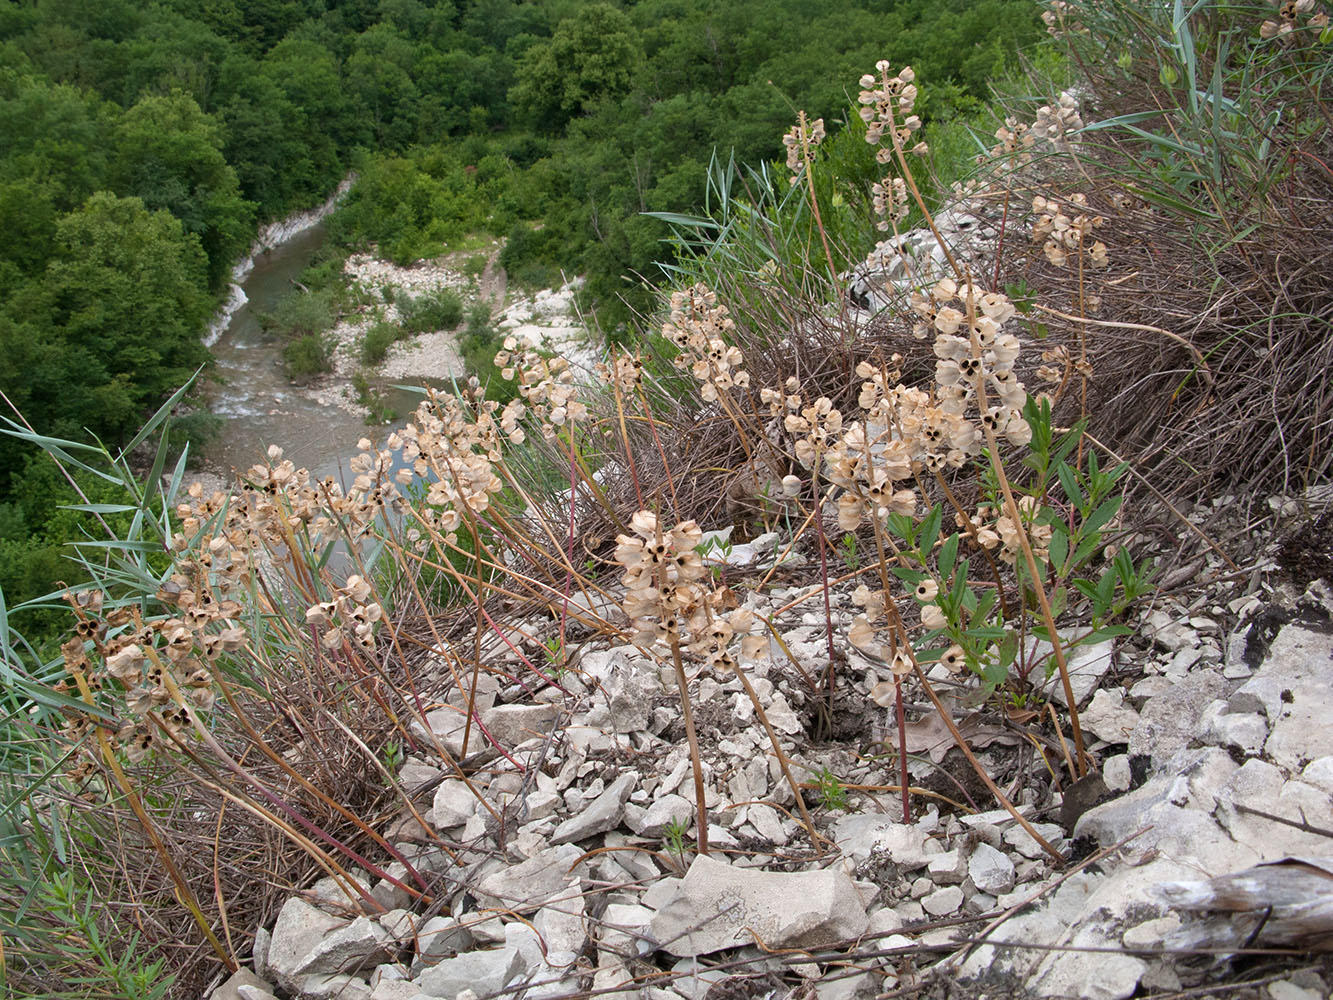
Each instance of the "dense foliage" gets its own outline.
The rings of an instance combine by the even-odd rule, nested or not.
[[[847,108],[846,82],[881,58],[915,63],[937,84],[922,115],[943,118],[978,104],[988,78],[1041,26],[1030,0],[763,0],[645,0],[635,3],[491,0],[103,0],[39,0],[0,7],[0,392],[40,433],[122,440],[152,406],[208,359],[198,334],[257,223],[316,203],[353,167],[362,178],[332,226],[336,238],[353,245],[373,242],[398,262],[435,254],[472,231],[508,237],[503,263],[516,280],[538,283],[585,273],[587,305],[613,330],[649,300],[632,276],[660,279],[666,225],[640,213],[691,210],[703,197],[705,168],[714,153],[748,163],[774,158],[796,108],[832,117]],[[63,535],[17,500],[32,456],[8,437],[0,441],[0,516],[9,556],[2,583],[11,605],[45,591]]]

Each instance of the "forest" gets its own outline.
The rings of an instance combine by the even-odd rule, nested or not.
[[[0,8],[0,409],[42,434],[123,443],[162,400],[210,361],[200,337],[233,265],[262,223],[317,203],[352,169],[361,179],[332,223],[334,236],[347,246],[373,245],[399,263],[432,256],[469,232],[506,237],[503,262],[513,280],[539,286],[576,273],[586,276],[583,305],[612,335],[628,336],[662,275],[667,225],[646,213],[689,212],[704,198],[707,166],[714,157],[752,165],[774,160],[797,109],[833,120],[847,112],[847,83],[878,59],[914,63],[934,84],[918,110],[928,123],[951,120],[982,105],[987,85],[1043,27],[1029,0],[721,0],[646,0],[616,4],[575,0],[162,0],[158,2],[37,0]],[[47,458],[9,437],[0,437],[0,589],[10,607],[78,578],[78,567],[64,558],[86,515],[62,509],[76,494]],[[14,622],[38,638],[54,633],[54,617],[39,612]],[[207,413],[183,423],[183,434],[207,430]],[[78,484],[94,503],[99,483]]]

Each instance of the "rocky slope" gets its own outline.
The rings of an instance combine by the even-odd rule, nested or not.
[[[1249,595],[1225,583],[1191,590],[1189,603],[1164,599],[1145,614],[1139,639],[1118,649],[1096,648],[1081,660],[1083,725],[1101,776],[1070,785],[1057,746],[1038,747],[993,712],[968,713],[966,691],[955,691],[954,714],[990,773],[1011,775],[1022,811],[1063,857],[1060,864],[983,793],[941,727],[913,724],[914,817],[904,824],[896,801],[891,714],[867,701],[878,670],[850,649],[840,739],[814,739],[808,692],[777,651],[752,681],[817,822],[814,840],[803,827],[769,737],[736,679],[695,681],[706,775],[710,856],[691,850],[692,784],[671,679],[630,646],[588,649],[538,691],[482,677],[478,716],[498,748],[466,729],[463,698],[439,706],[416,731],[421,748],[438,742],[464,764],[465,781],[424,751],[403,763],[399,778],[415,794],[420,820],[405,812],[386,830],[431,886],[428,905],[387,880],[364,886],[383,908],[374,912],[327,879],[292,895],[254,945],[254,966],[218,988],[218,998],[331,997],[371,1000],[599,995],[624,1000],[814,997],[831,1000],[888,995],[1092,997],[1239,995],[1294,1000],[1327,995],[1328,971],[1302,955],[1245,958],[1245,948],[1291,944],[1293,915],[1282,908],[1216,917],[1206,880],[1295,856],[1328,855],[1333,800],[1333,593],[1322,581],[1294,591],[1261,561]],[[763,598],[794,658],[821,662],[822,618],[782,608],[801,590],[777,588]],[[1327,877],[1298,865],[1295,878],[1324,910],[1296,913],[1329,931]],[[762,541],[714,556],[737,576],[773,557]],[[550,622],[532,620],[510,631],[515,646],[537,655]],[[832,613],[849,619],[852,603],[842,594]]]

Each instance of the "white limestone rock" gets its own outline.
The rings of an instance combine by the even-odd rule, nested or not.
[[[299,975],[353,973],[387,960],[394,941],[389,934],[377,921],[363,916],[325,935],[298,964],[296,971]]]
[[[426,714],[424,726],[419,719],[413,719],[409,724],[409,732],[419,741],[427,746],[432,746],[437,739],[452,757],[459,758],[465,755],[463,741],[466,725],[466,715],[461,711],[451,707],[432,710]],[[478,749],[482,742],[477,728],[473,725],[470,741],[471,749]]]
[[[525,964],[517,946],[506,946],[494,950],[472,951],[450,958],[424,970],[414,981],[422,993],[430,997],[455,998],[464,990],[471,989],[475,995],[482,996],[498,992],[516,975],[523,971]]]
[[[968,876],[968,864],[961,849],[957,848],[932,856],[927,867],[928,881],[938,886],[942,885],[961,884]]]
[[[626,823],[633,832],[643,837],[662,837],[671,823],[688,824],[693,814],[693,804],[681,795],[671,793],[653,799],[646,809],[631,805],[627,806],[625,817]]]
[[[1118,689],[1112,690],[1103,689],[1096,692],[1091,702],[1079,715],[1082,729],[1109,743],[1116,744],[1127,743],[1131,733],[1139,721],[1139,713],[1126,703],[1123,691]]]
[[[552,836],[552,844],[564,844],[585,839],[612,829],[619,825],[625,814],[625,806],[638,781],[638,775],[631,771],[623,774],[593,801],[584,805],[581,811],[559,825]]]
[[[478,882],[475,892],[481,908],[509,909],[521,913],[532,912],[544,902],[564,889],[571,875],[570,868],[584,853],[574,846],[557,846],[542,851],[518,865],[506,866],[483,876]]]
[[[793,873],[782,873],[738,868],[705,856],[697,856],[672,899],[657,912],[651,924],[651,934],[670,955],[697,956],[754,942],[756,935],[768,947],[820,948],[861,936],[869,921],[852,879],[838,869]]]
[[[448,779],[439,785],[434,798],[431,816],[432,824],[439,830],[443,831],[464,825],[477,810],[479,803],[477,797],[462,780]]]
[[[342,974],[316,974],[302,976],[298,995],[304,1000],[372,1000],[372,990],[364,979]]]
[[[273,929],[261,975],[285,989],[294,990],[311,954],[325,937],[346,923],[294,896],[288,898],[279,913]]]
[[[471,932],[458,918],[450,916],[433,916],[418,929],[419,955],[423,963],[430,964],[467,950],[472,946],[474,938]]]
[[[210,996],[210,1000],[247,1000],[247,993],[241,993],[241,987],[246,988],[248,995],[256,1000],[266,1000],[273,995],[273,985],[246,968],[241,968],[220,985]]]
[[[1333,754],[1333,729],[1327,722],[1333,715],[1333,658],[1330,654],[1330,636],[1292,623],[1283,627],[1274,640],[1254,677],[1237,690],[1232,699],[1233,711],[1263,710],[1271,730],[1263,748],[1266,756],[1281,767],[1298,770],[1310,761]],[[1248,698],[1254,709],[1236,699]]]
[[[921,905],[924,911],[932,916],[939,917],[947,916],[957,911],[962,904],[964,899],[963,889],[956,885],[941,888],[921,898]]]
[[[974,850],[967,864],[967,871],[974,885],[983,892],[993,895],[998,895],[1011,891],[1015,883],[1015,870],[1012,861],[1003,853],[985,843],[980,843]]]
[[[560,706],[553,704],[506,704],[493,707],[481,713],[481,721],[492,737],[506,747],[514,747],[532,737],[543,738],[547,736],[561,710]]]
[[[840,818],[834,825],[833,836],[844,856],[859,864],[869,859],[872,854],[890,860],[904,870],[910,871],[926,867],[931,859],[925,849],[926,833],[919,824],[909,825],[894,822],[885,815],[850,814]]]

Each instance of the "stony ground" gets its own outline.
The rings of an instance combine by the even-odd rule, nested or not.
[[[703,676],[692,683],[705,766],[711,854],[696,855],[691,771],[672,676],[632,647],[587,643],[541,687],[509,681],[521,675],[517,656],[494,636],[476,703],[494,747],[465,725],[465,699],[455,691],[415,727],[420,750],[401,765],[400,781],[416,795],[419,819],[405,811],[386,831],[430,886],[428,906],[387,880],[365,885],[383,911],[369,909],[327,879],[294,893],[254,943],[253,967],[219,988],[217,998],[326,997],[372,1000],[598,995],[623,1000],[727,1000],[748,997],[850,1000],[880,996],[1225,997],[1300,1000],[1327,995],[1333,979],[1316,951],[1329,940],[1333,800],[1333,590],[1301,575],[1304,548],[1294,536],[1256,552],[1239,579],[1206,552],[1144,614],[1134,640],[1082,650],[1074,674],[1097,775],[1072,784],[1058,735],[1029,711],[976,704],[967,686],[953,687],[950,707],[975,753],[1064,860],[1058,863],[988,795],[927,705],[911,705],[913,817],[905,824],[896,792],[891,713],[867,699],[882,670],[839,642],[841,696],[824,722],[794,663],[825,664],[823,616],[803,585],[777,586],[752,599],[778,618],[784,645],[753,672],[753,684],[817,827],[812,840],[766,731],[737,680]],[[733,547],[720,567],[740,588],[774,560],[773,538]],[[506,638],[537,663],[555,625],[547,619],[516,623]],[[437,742],[464,765],[461,777],[428,748]],[[852,614],[847,594],[832,603],[839,625]],[[1213,913],[1223,895],[1245,912]],[[1223,886],[1208,879],[1247,873]]]
[[[398,323],[401,314],[395,300],[448,290],[458,292],[466,302],[485,302],[491,307],[494,326],[502,335],[514,333],[588,368],[596,361],[574,302],[579,283],[577,279],[557,289],[545,289],[530,293],[510,288],[498,263],[499,243],[483,248],[488,261],[482,274],[473,278],[464,272],[464,253],[402,267],[365,253],[350,256],[343,270],[373,304],[339,321],[330,332],[332,372],[312,383],[305,391],[318,402],[366,415],[369,411],[358,401],[352,378],[359,373],[372,380],[425,381],[443,382],[465,378],[467,373],[459,349],[456,329],[424,332],[391,345],[381,364],[369,368],[360,361],[360,346],[367,332],[379,322]]]

